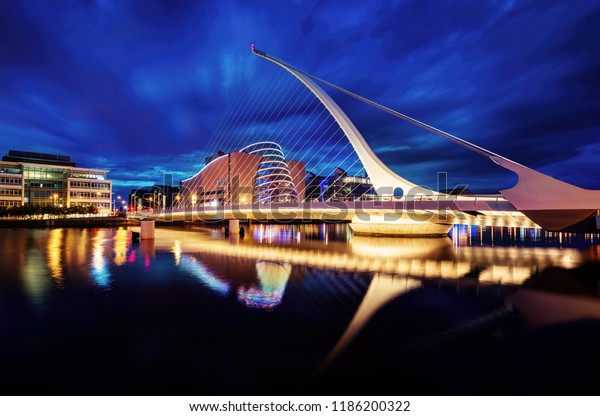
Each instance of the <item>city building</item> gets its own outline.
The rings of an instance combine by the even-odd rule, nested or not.
[[[337,167],[331,176],[322,176],[316,175],[311,172],[308,173],[307,178],[306,193],[308,201],[345,201],[368,200],[374,200],[377,196],[373,185],[368,177],[352,176],[348,175],[346,171],[339,167]]]
[[[259,142],[247,146],[240,150],[227,153],[220,151],[213,156],[205,159],[206,165],[194,176],[182,182],[180,203],[175,205],[189,206],[194,205],[207,205],[211,206],[279,202],[296,202],[304,200],[305,188],[305,163],[300,161],[286,160],[282,148],[275,142]]]
[[[112,181],[105,178],[109,170],[81,168],[67,156],[14,150],[9,150],[0,163],[0,206],[35,205],[65,207],[95,205],[100,213],[110,213],[111,209]]]
[[[156,210],[169,208],[178,203],[181,198],[179,186],[160,185],[156,184],[151,186],[136,189],[132,189],[128,197],[128,206],[130,211]]]

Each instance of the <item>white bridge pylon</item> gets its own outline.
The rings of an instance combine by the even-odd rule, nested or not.
[[[427,188],[416,184],[400,176],[394,172],[381,161],[369,146],[354,124],[332,98],[310,78],[297,70],[270,56],[265,53],[252,48],[253,53],[278,65],[290,73],[305,85],[320,101],[327,109],[345,134],[363,165],[378,195],[383,197],[392,196],[397,188],[403,189],[401,195],[435,195],[439,193]]]
[[[420,195],[444,195],[413,183],[390,170],[374,153],[361,134],[347,116],[328,94],[315,83],[313,79],[325,84],[352,97],[486,157],[496,164],[518,175],[518,183],[510,189],[500,190],[500,194],[516,208],[546,230],[559,231],[587,220],[596,214],[596,228],[600,230],[600,190],[591,190],[578,187],[529,168],[500,155],[389,108],[291,66],[282,61],[254,48],[253,43],[251,47],[254,54],[272,62],[289,72],[314,93],[335,119],[347,137],[358,156],[371,180],[379,196],[387,196],[394,193],[394,189],[401,188],[403,196]],[[461,200],[470,200],[473,196],[460,196]]]

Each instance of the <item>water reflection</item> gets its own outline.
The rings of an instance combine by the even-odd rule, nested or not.
[[[94,235],[92,239],[92,253],[90,273],[96,285],[102,288],[109,288],[110,284],[110,278],[111,274],[108,265],[108,261],[105,252],[107,248],[107,241],[106,234],[109,232],[106,230],[94,230]]]
[[[451,257],[452,245],[448,238],[406,238],[354,236],[349,243],[350,248],[353,255],[390,259],[398,258],[407,259],[423,258],[432,259],[448,258]]]
[[[321,224],[259,224],[248,226],[251,230],[252,239],[262,244],[282,244],[286,245],[299,244],[304,240],[315,240],[322,241],[326,246],[330,240],[335,241],[350,241],[351,233],[347,224],[333,224],[323,223]]]
[[[586,247],[599,243],[599,234],[587,233],[583,234],[579,233],[548,232],[538,228],[507,227],[495,226],[485,226],[455,225],[451,230],[450,234],[452,241],[455,246],[473,246],[477,245],[508,246],[546,246],[550,247],[565,246]]]
[[[22,270],[23,282],[25,289],[30,301],[36,309],[44,306],[47,295],[51,287],[51,281],[48,274],[48,271],[42,250],[35,247],[28,247],[26,251],[25,261]]]
[[[150,268],[151,260],[156,254],[156,247],[154,239],[144,239],[139,241],[139,252],[143,259],[144,265],[146,269]]]
[[[229,294],[231,285],[226,281],[215,276],[213,272],[208,269],[201,261],[189,255],[180,255],[179,258],[176,254],[175,259],[175,263],[183,270],[189,273],[195,277],[204,285],[220,296],[225,297]]]
[[[127,262],[127,253],[128,249],[129,237],[127,229],[123,228],[119,228],[114,235],[113,239],[114,239],[113,245],[114,255],[114,262],[116,266],[121,266]]]
[[[258,224],[253,227],[252,237],[260,243],[273,244],[271,243],[290,244],[300,241],[300,233],[298,230],[298,226],[290,225],[264,224]]]
[[[175,265],[178,266],[180,265],[182,249],[181,251],[181,244],[179,240],[175,240],[173,246],[172,251],[174,255],[175,261]]]
[[[232,245],[224,238],[207,238],[206,234],[164,229],[159,231],[156,242],[158,250],[171,250],[176,239],[182,252],[197,252],[218,254],[227,258],[239,258],[302,265],[320,268],[426,278],[461,279],[467,277],[490,283],[520,285],[535,271],[554,265],[569,268],[579,265],[583,260],[582,251],[574,248],[541,247],[467,246],[456,247],[450,238],[386,238],[355,236],[348,242],[304,239],[301,244],[290,244],[297,240],[295,232],[288,231],[284,232],[272,232],[276,225],[268,227],[262,225],[252,232],[253,238],[240,240],[240,244]],[[287,236],[288,240],[270,240],[267,235]],[[271,234],[264,234],[269,227]]]
[[[43,303],[44,295],[53,287],[65,287],[65,277],[71,269],[75,278],[83,274],[76,272],[86,268],[95,285],[104,289],[110,288],[113,269],[137,264],[141,260],[145,269],[149,270],[158,252],[172,252],[176,266],[180,266],[184,255],[215,255],[221,258],[201,273],[197,270],[191,274],[204,275],[229,263],[228,267],[215,275],[235,291],[237,298],[246,306],[272,308],[281,303],[287,282],[294,267],[313,267],[319,269],[375,274],[422,279],[473,280],[481,284],[522,285],[536,273],[551,267],[573,269],[587,261],[598,262],[600,255],[600,246],[593,245],[585,250],[565,247],[544,247],[490,246],[482,245],[482,241],[490,238],[478,227],[455,227],[452,238],[393,238],[353,236],[343,232],[339,224],[275,225],[260,224],[255,226],[245,226],[249,230],[244,238],[228,236],[214,230],[157,229],[157,240],[144,240],[132,245],[127,229],[107,230],[95,230],[57,229],[37,232],[36,237],[20,250],[23,263],[19,273],[31,298]],[[544,238],[544,233],[538,230],[508,230],[502,231],[494,230],[495,234],[510,235],[513,239]],[[242,261],[251,261],[252,270],[246,266],[244,284],[235,284],[236,265]],[[25,245],[28,232],[22,235],[16,234],[14,244]],[[213,284],[219,294],[226,293],[223,284]],[[188,257],[183,269],[193,268]],[[596,237],[586,237],[590,243]],[[563,237],[563,242],[573,237]]]
[[[175,263],[178,268],[193,276],[214,293],[222,297],[227,297],[231,292],[235,293],[238,301],[248,307],[271,310],[281,303],[292,269],[292,265],[286,262],[258,261],[253,262],[229,260],[211,256],[203,256],[200,252],[193,255],[187,254],[175,255]]]
[[[256,308],[272,309],[281,303],[292,268],[290,264],[285,262],[261,261],[256,261],[256,268],[257,276],[260,283],[260,287],[240,287],[238,290],[238,299],[248,306]]]
[[[344,225],[315,224],[307,225],[251,225],[244,236],[226,236],[217,229],[156,229],[156,239],[131,243],[126,229],[0,230],[0,257],[5,276],[0,281],[0,334],[15,346],[22,342],[6,330],[7,315],[22,327],[18,317],[34,315],[43,319],[39,327],[48,328],[31,349],[52,344],[54,333],[69,334],[85,326],[86,334],[66,336],[65,344],[73,340],[86,346],[77,350],[107,352],[107,358],[95,370],[112,374],[123,366],[111,364],[115,358],[127,364],[134,355],[142,372],[157,361],[168,370],[180,360],[186,370],[197,364],[212,383],[251,385],[257,379],[279,381],[276,376],[302,368],[311,372],[323,362],[328,372],[354,352],[362,359],[381,353],[381,361],[410,360],[409,348],[442,345],[436,352],[438,359],[448,353],[443,343],[436,344],[443,334],[492,329],[489,341],[501,336],[508,327],[495,327],[496,311],[509,311],[514,324],[508,330],[556,326],[587,319],[600,320],[600,303],[598,295],[600,246],[593,245],[584,249],[568,247],[576,238],[557,235],[555,247],[519,246],[513,241],[548,238],[537,231],[505,230],[458,229],[452,238],[381,238],[350,235]],[[47,355],[41,354],[37,364],[69,349],[62,345]],[[35,365],[14,369],[9,375],[26,374]],[[95,344],[106,332],[110,335],[102,349]],[[514,243],[498,246],[508,235]],[[76,378],[63,376],[65,384]],[[113,344],[122,352],[112,353]],[[78,356],[73,367],[80,368]],[[494,246],[485,243],[493,238]],[[144,382],[142,375],[135,382]]]
[[[87,229],[76,230],[68,229],[63,229],[64,237],[62,249],[64,258],[63,271],[65,271],[70,267],[86,267],[89,260],[89,255],[91,250],[90,247],[91,240],[89,236],[92,231]]]
[[[51,275],[57,286],[62,288],[64,284],[63,271],[63,261],[62,257],[64,249],[63,245],[64,229],[54,229],[49,231],[47,247],[48,268],[49,268]]]
[[[378,273],[374,275],[367,291],[363,299],[346,329],[318,371],[330,364],[354,339],[363,329],[375,314],[385,305],[395,298],[403,294],[421,286],[421,281],[409,278],[395,278],[391,276]]]
[[[229,234],[228,238],[230,245],[237,245],[240,243],[241,239],[241,238],[240,234],[232,233],[233,234]]]
[[[600,320],[600,302],[597,298],[576,296],[522,288],[509,297],[509,302],[520,311],[522,317],[521,324],[525,328],[564,324],[570,322],[592,319]]]

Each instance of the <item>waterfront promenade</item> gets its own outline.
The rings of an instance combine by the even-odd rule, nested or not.
[[[134,226],[139,225],[139,221],[134,220],[119,216],[103,216],[99,217],[96,216],[92,217],[62,218],[28,219],[4,219],[0,220],[0,228],[43,228],[47,227],[54,228],[69,228],[106,227]]]

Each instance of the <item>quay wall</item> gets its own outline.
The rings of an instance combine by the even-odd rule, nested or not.
[[[105,217],[64,218],[42,219],[0,219],[0,228],[82,228],[105,227],[109,227],[130,226],[139,225],[139,221],[131,220],[124,217],[109,216]]]

